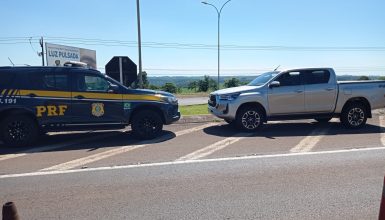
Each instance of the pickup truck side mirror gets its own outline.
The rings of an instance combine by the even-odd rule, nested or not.
[[[280,82],[278,81],[273,81],[269,84],[269,88],[280,87]]]
[[[108,91],[108,93],[118,93],[120,88],[119,86],[114,84],[110,84]]]

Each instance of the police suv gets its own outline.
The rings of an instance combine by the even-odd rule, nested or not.
[[[74,67],[0,67],[0,139],[8,146],[21,146],[33,143],[37,140],[40,134],[50,131],[110,129],[119,129],[131,124],[132,131],[139,139],[150,139],[156,137],[162,130],[164,124],[169,124],[179,120],[178,102],[174,95],[165,92],[139,89],[129,89],[113,79],[93,69]]]

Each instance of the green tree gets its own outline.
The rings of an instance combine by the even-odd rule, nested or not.
[[[166,85],[162,86],[162,90],[168,92],[176,94],[175,93],[177,92],[177,88],[174,83],[166,83],[164,84]]]
[[[149,83],[146,71],[144,71],[143,70],[142,75],[143,88],[148,89],[149,87]],[[132,85],[133,88],[139,88],[139,76],[138,74],[138,78]]]
[[[198,92],[207,92],[209,89],[216,90],[217,88],[216,82],[211,78],[207,75],[205,75],[203,79],[204,80],[199,80],[198,83]]]
[[[150,84],[148,88],[152,90],[159,90],[160,88],[158,86],[151,84]]]
[[[381,80],[385,80],[385,76],[382,76],[377,79]]]
[[[227,79],[224,83],[224,86],[227,88],[236,87],[240,85],[240,81],[236,78],[232,78],[228,80]]]
[[[188,85],[188,89],[190,90],[194,90],[196,92],[197,91],[198,83],[197,81],[192,81],[194,82],[190,82]]]
[[[369,80],[371,79],[367,76],[360,76],[358,80]]]

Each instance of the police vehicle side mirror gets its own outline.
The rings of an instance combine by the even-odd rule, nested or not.
[[[119,87],[119,86],[114,84],[110,84],[108,91],[108,93],[118,93],[120,88]]]
[[[280,82],[278,81],[273,81],[269,84],[269,88],[280,87]]]

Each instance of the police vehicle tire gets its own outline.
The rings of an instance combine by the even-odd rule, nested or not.
[[[354,102],[356,103],[352,103],[345,107],[344,108],[341,113],[340,119],[343,125],[348,128],[355,129],[361,128],[366,124],[367,118],[367,114],[366,109],[364,105],[358,102]]]
[[[1,137],[4,142],[7,146],[17,147],[24,146],[29,144],[33,144],[37,139],[39,134],[39,130],[37,125],[35,121],[31,117],[24,115],[10,115],[1,122],[0,127]]]
[[[149,110],[145,110],[139,112],[134,115],[133,116],[131,127],[134,134],[137,138],[146,140],[156,138],[163,128],[163,122],[160,115],[157,112]]]
[[[236,117],[236,123],[237,127],[247,132],[253,132],[257,130],[263,126],[264,116],[263,112],[260,108],[252,106],[246,106],[239,110]]]

